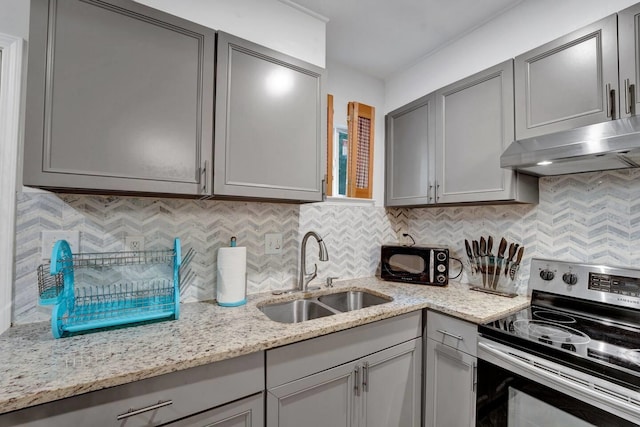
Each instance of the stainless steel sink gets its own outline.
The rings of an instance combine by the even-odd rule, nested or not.
[[[296,323],[337,314],[343,312],[357,310],[372,306],[382,304],[394,300],[389,297],[383,297],[364,291],[345,291],[326,295],[264,305],[259,307],[262,312],[273,321],[284,323]]]
[[[281,303],[270,304],[260,307],[260,310],[272,320],[283,323],[296,323],[312,319],[333,315],[335,313],[327,308],[309,299],[300,299]]]
[[[385,303],[391,301],[391,298],[385,298],[363,291],[349,291],[321,296],[317,299],[321,302],[333,308],[342,312],[357,310],[368,307]]]

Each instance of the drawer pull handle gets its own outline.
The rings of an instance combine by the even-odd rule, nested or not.
[[[458,340],[463,341],[463,336],[453,334],[448,332],[444,330],[439,329],[436,331],[444,335],[454,338]]]
[[[362,385],[364,393],[369,391],[369,362],[365,362],[363,366],[363,378]]]
[[[138,409],[131,409],[124,413],[117,416],[117,420],[122,420],[132,416],[139,415],[139,414],[155,410],[163,407],[168,406],[173,404],[173,400],[169,400],[165,401],[159,401],[155,404],[150,406]]]

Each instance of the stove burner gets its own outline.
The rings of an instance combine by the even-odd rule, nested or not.
[[[629,350],[625,352],[624,351],[624,356],[627,360],[633,364],[640,366],[640,349],[632,349],[634,350]]]
[[[533,312],[533,316],[542,320],[554,323],[569,324],[576,323],[576,319],[568,315],[561,313],[552,311],[544,310],[537,310]]]
[[[539,337],[538,340],[539,341],[546,344],[551,345],[553,344],[553,342],[548,335],[543,335]]]
[[[547,344],[558,344],[565,345],[578,345],[590,342],[590,338],[583,333],[575,329],[560,324],[556,324],[549,322],[533,320],[520,319],[513,322],[516,331],[526,336]]]

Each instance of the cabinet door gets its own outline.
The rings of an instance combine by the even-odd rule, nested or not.
[[[425,412],[425,427],[464,426],[475,426],[475,402],[476,396],[475,392],[476,358],[453,348],[439,343],[431,339],[426,339]]]
[[[436,94],[436,203],[476,202],[513,199],[516,195],[514,191],[515,187],[516,172],[500,168],[500,154],[514,140],[513,60],[505,62],[439,90]]]
[[[618,24],[620,80],[620,117],[627,117],[637,114],[640,101],[640,91],[639,87],[640,81],[640,61],[640,4],[636,4],[618,13]]]
[[[247,355],[175,372],[47,403],[0,415],[0,427],[81,427],[88,426],[111,427],[150,427],[168,424],[214,408],[220,408],[230,402],[238,401],[248,396],[261,395],[264,386],[264,353],[258,352]],[[236,420],[243,420],[239,414]],[[251,409],[253,415],[257,410]]]
[[[261,393],[256,395],[192,416],[167,425],[171,427],[262,427],[264,424],[264,395]]]
[[[606,121],[618,117],[618,79],[617,18],[615,14],[517,57],[515,62],[516,139],[522,139]]]
[[[324,110],[323,81],[324,70],[274,51],[224,33],[218,33],[216,101],[215,162],[214,193],[218,195],[310,201],[322,201],[322,144],[326,130],[322,123],[326,114]]]
[[[348,363],[268,390],[267,399],[267,426],[272,427],[350,427],[359,425],[355,409],[356,399],[361,394],[361,389],[355,390],[356,383],[360,387],[359,375],[360,367],[354,363]]]
[[[136,192],[172,193],[197,195],[211,193],[209,170],[212,156],[215,39],[215,31],[128,0],[82,1],[33,0],[31,10],[27,106],[26,111],[24,184],[41,187]]]
[[[386,118],[386,169],[385,206],[404,206],[429,204],[434,202],[433,163],[433,145],[435,137],[435,121],[434,96],[431,94],[417,100],[388,114]]]
[[[362,426],[371,427],[419,427],[421,422],[421,339],[415,339],[369,356],[361,361],[362,368]]]

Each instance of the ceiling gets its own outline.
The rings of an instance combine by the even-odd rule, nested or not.
[[[338,62],[370,75],[383,79],[400,70],[405,69],[416,63],[421,59],[437,51],[520,3],[525,0],[288,0],[327,18],[327,60]]]

